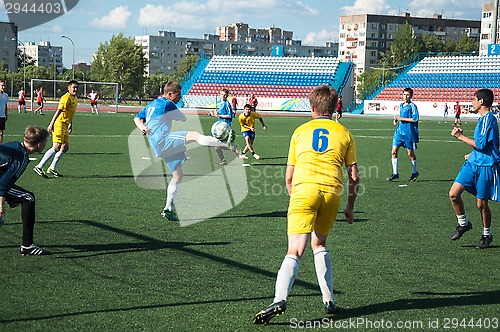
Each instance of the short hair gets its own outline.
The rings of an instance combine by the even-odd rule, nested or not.
[[[226,88],[222,88],[220,91],[225,93],[228,94],[229,94],[229,90]]]
[[[491,107],[493,103],[494,98],[494,94],[492,90],[488,89],[479,89],[474,94],[478,100],[483,99],[484,104],[483,105],[487,107]]]
[[[246,103],[248,104],[245,104],[243,108],[246,109],[244,108],[249,108],[251,111],[253,108],[250,104]]]
[[[73,84],[78,86],[79,84],[79,82],[75,80],[71,80],[68,82],[68,86],[73,85]]]
[[[338,99],[338,94],[336,90],[332,87],[326,85],[322,85],[313,89],[309,95],[309,101],[312,108],[316,111],[318,115],[323,116],[331,116],[335,113],[335,109],[337,105]]]
[[[410,97],[413,97],[414,92],[412,88],[407,88],[409,87],[403,89],[405,90],[402,91],[407,92],[410,94]]]
[[[36,145],[45,141],[48,139],[49,135],[48,131],[44,128],[37,125],[30,125],[25,129],[24,136],[24,142],[25,142],[31,145]]]
[[[167,82],[164,87],[164,94],[166,94],[170,92],[172,93],[181,92],[181,85],[177,82],[170,81],[172,82]]]
[[[4,83],[7,84],[7,81],[3,79],[2,80],[1,78],[0,83]]]

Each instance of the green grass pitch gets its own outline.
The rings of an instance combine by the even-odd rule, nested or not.
[[[400,180],[392,183],[385,180],[391,172],[390,153],[393,131],[392,120],[367,117],[341,119],[356,137],[362,188],[355,208],[356,218],[354,225],[347,224],[340,212],[327,243],[332,254],[337,305],[345,309],[329,321],[325,320],[310,248],[302,260],[299,274],[290,296],[287,313],[272,320],[268,327],[252,325],[253,315],[272,302],[276,273],[286,252],[286,215],[288,199],[283,181],[289,140],[294,128],[309,119],[302,117],[264,117],[269,130],[263,132],[259,123],[254,149],[263,157],[259,162],[250,158],[251,167],[245,167],[248,194],[242,203],[217,217],[186,227],[161,219],[159,215],[164,205],[165,191],[140,188],[135,184],[129,159],[128,138],[134,127],[132,114],[102,114],[98,117],[79,113],[75,117],[69,152],[61,160],[58,169],[66,177],[42,179],[32,171],[33,161],[17,183],[37,194],[36,243],[55,254],[43,257],[22,257],[19,253],[21,231],[20,208],[8,209],[6,223],[0,230],[0,331],[276,331],[311,326],[348,330],[356,324],[356,330],[405,330],[409,331],[466,330],[478,329],[478,324],[498,331],[500,315],[500,205],[492,203],[494,247],[483,251],[475,248],[480,238],[481,225],[474,198],[464,193],[465,208],[475,228],[455,243],[449,239],[457,224],[448,197],[448,191],[469,148],[449,135],[452,121],[421,121],[420,126],[421,141],[417,149],[420,177],[416,183],[407,182],[412,169],[405,151],[400,149]],[[44,116],[11,112],[4,140],[21,140],[24,128],[29,124],[48,125],[53,111]],[[472,136],[475,122],[471,121],[462,125],[467,136]],[[207,134],[213,119],[201,115],[203,128]],[[206,199],[217,203],[217,194],[206,189]],[[196,155],[186,162],[186,173],[196,164]],[[238,135],[237,141],[241,146],[244,140]],[[398,328],[396,324],[405,324],[406,329]]]

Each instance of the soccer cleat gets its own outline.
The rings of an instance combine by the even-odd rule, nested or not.
[[[457,240],[461,238],[464,233],[472,229],[472,224],[470,221],[464,226],[462,226],[458,225],[454,233],[451,237],[451,240]]]
[[[227,161],[226,160],[222,160],[222,161],[216,163],[217,165],[222,166],[227,165]]]
[[[281,301],[274,303],[267,307],[263,310],[256,314],[253,321],[254,324],[262,324],[266,325],[273,318],[282,314],[286,311],[286,303],[283,299]]]
[[[43,170],[43,169],[37,166],[36,165],[33,169],[33,171],[39,175],[40,176],[44,178],[48,178],[48,176],[46,174]]]
[[[30,255],[49,255],[52,253],[47,250],[45,250],[41,248],[34,244],[32,244],[28,247],[24,246],[21,245],[20,250],[21,255],[25,256]]]
[[[399,179],[399,174],[391,174],[387,179],[387,181],[392,181],[398,179]]]
[[[244,154],[240,154],[239,157],[240,159],[244,159],[245,160],[250,159]]]
[[[338,307],[331,301],[324,303],[324,305],[325,313],[329,315],[332,314],[336,314],[338,311]]]
[[[63,177],[63,175],[59,173],[54,169],[50,169],[50,168],[46,171],[50,174],[55,177]]]
[[[419,174],[418,170],[417,172],[411,174],[411,177],[409,178],[409,182],[416,182],[417,179],[419,175]]]
[[[172,207],[171,211],[169,210],[164,210],[161,212],[161,216],[164,218],[168,219],[170,221],[179,221],[179,219],[175,209],[175,207],[172,203]]]
[[[233,150],[233,143],[236,137],[236,135],[235,131],[231,129],[227,139],[227,145],[228,149]]]
[[[233,143],[231,149],[236,155],[238,157],[240,156],[241,152],[237,144]]]
[[[255,153],[254,152],[253,156],[256,160],[260,160],[261,156],[260,158],[260,155],[259,155]]]
[[[476,247],[476,248],[481,249],[485,249],[489,247],[492,241],[492,236],[491,234],[489,235],[482,235],[479,243]]]

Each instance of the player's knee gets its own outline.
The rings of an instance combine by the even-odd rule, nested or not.
[[[449,198],[451,202],[455,202],[460,198],[460,194],[459,194],[453,190],[450,190],[449,194]]]
[[[488,205],[488,204],[487,200],[480,200],[478,199],[476,203],[477,208],[481,211],[483,211],[489,208]]]

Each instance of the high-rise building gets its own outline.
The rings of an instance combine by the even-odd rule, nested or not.
[[[499,21],[499,17],[498,0],[494,1],[488,1],[482,3],[482,8],[481,31],[480,41],[479,56],[487,56],[492,50],[494,54],[498,55],[500,53],[498,49],[488,50],[489,45],[497,44],[500,42]]]
[[[50,42],[46,41],[40,41],[38,45],[32,42],[27,42],[23,44],[19,44],[18,47],[22,52],[25,52],[26,56],[34,61],[34,65],[49,68],[55,68],[56,71],[60,73],[63,67],[62,58],[62,46],[52,46]]]
[[[0,22],[0,61],[7,65],[8,71],[16,71],[18,66],[17,59],[17,53],[16,51],[18,28],[14,23]]]
[[[168,74],[175,72],[182,59],[190,55],[205,53],[209,56],[218,55],[249,56],[328,57],[338,57],[338,43],[328,41],[325,46],[303,46],[300,40],[293,40],[293,32],[283,30],[274,26],[263,29],[250,28],[246,23],[236,23],[223,27],[216,27],[217,34],[205,34],[201,39],[194,38],[176,37],[176,33],[171,31],[159,31],[158,36],[147,35],[135,36],[135,43],[141,46],[148,62],[146,70],[147,75],[162,72]]]
[[[401,16],[394,16],[371,14],[364,14],[340,16],[339,39],[339,59],[343,61],[352,61],[355,65],[355,75],[359,75],[369,68],[376,67],[381,58],[381,54],[388,52],[397,31],[403,27],[406,23],[412,27],[415,36],[419,36],[425,34],[434,34],[444,41],[459,41],[463,36],[467,36],[475,38],[479,41],[481,22],[476,20],[443,19],[441,15],[435,15],[430,18],[412,17],[408,12]]]

